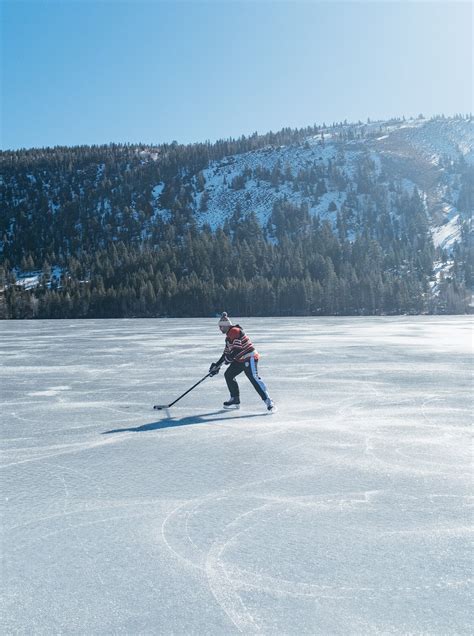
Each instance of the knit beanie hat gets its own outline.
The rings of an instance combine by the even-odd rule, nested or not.
[[[231,327],[233,323],[231,321],[228,316],[226,312],[223,312],[220,319],[219,318],[218,326],[221,327]]]

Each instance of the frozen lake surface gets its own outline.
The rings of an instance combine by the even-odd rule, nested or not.
[[[154,403],[168,403],[201,378],[224,348],[215,320],[29,321],[0,323],[0,415],[2,426],[2,632],[9,634],[341,634],[471,634],[472,525],[470,422],[472,409],[471,321],[466,317],[405,317],[397,318],[336,318],[245,319],[241,322],[261,354],[260,372],[280,410],[269,416],[245,376],[240,376],[242,410],[221,411],[227,392],[222,374],[207,380],[166,413],[151,410]]]

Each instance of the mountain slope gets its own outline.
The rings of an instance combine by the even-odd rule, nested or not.
[[[416,186],[424,198],[436,244],[442,247],[452,247],[455,240],[459,240],[461,230],[457,207],[460,191],[456,185],[459,175],[455,162],[463,161],[472,166],[474,159],[474,126],[471,120],[417,120],[408,123],[390,124],[379,122],[364,126],[343,126],[324,131],[297,144],[275,148],[271,147],[231,157],[212,163],[203,173],[206,185],[204,190],[195,194],[193,201],[196,218],[200,224],[208,223],[213,229],[224,223],[238,205],[245,212],[255,212],[263,225],[267,222],[275,200],[285,198],[297,205],[307,204],[311,213],[330,220],[335,227],[337,212],[347,200],[348,193],[360,191],[361,172],[368,171],[373,182],[383,184],[395,182],[411,193]],[[448,235],[439,231],[440,226],[453,219],[457,220]],[[305,179],[304,171],[309,171],[308,187],[298,187]],[[205,210],[200,209],[204,197],[206,201]]]
[[[264,311],[275,313],[356,313],[440,311],[464,311],[468,302],[467,290],[472,287],[472,215],[474,195],[474,125],[471,117],[437,118],[307,127],[210,144],[146,146],[142,145],[41,149],[0,153],[1,183],[0,247],[3,264],[0,287],[7,295],[28,285],[27,313],[38,314],[33,297],[49,306],[51,296],[60,307],[76,306],[71,315],[93,315],[102,312],[118,315],[188,315],[189,305],[176,297],[191,297],[204,284],[202,305],[191,310],[205,316],[236,286],[238,300],[253,310],[243,296],[262,287],[262,280],[271,287]],[[291,286],[303,276],[308,282],[299,299],[290,302],[280,283]],[[229,269],[221,260],[225,252],[236,267]],[[110,291],[111,298],[106,311],[102,300]],[[148,301],[136,303],[132,297],[141,299],[146,288]],[[365,254],[371,254],[372,266],[365,262]],[[64,304],[65,293],[76,300]],[[89,294],[98,296],[96,304],[90,302]]]

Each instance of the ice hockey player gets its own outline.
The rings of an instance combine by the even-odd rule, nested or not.
[[[240,325],[233,325],[225,311],[219,320],[218,325],[221,332],[226,335],[224,351],[220,359],[210,365],[209,372],[212,376],[219,372],[220,366],[224,363],[229,365],[224,375],[230,394],[230,399],[224,402],[224,408],[240,408],[240,395],[238,383],[235,379],[240,373],[244,372],[261,398],[265,403],[268,411],[273,412],[276,408],[268,393],[266,386],[258,374],[257,367],[259,356],[248,336],[244,332]]]

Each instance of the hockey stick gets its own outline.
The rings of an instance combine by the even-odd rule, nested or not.
[[[207,374],[191,387],[171,403],[163,405],[157,405],[153,406],[154,410],[161,410],[169,408],[172,406],[190,392],[202,382],[207,378],[215,374],[215,372],[214,371]],[[220,369],[220,365],[218,368]]]

